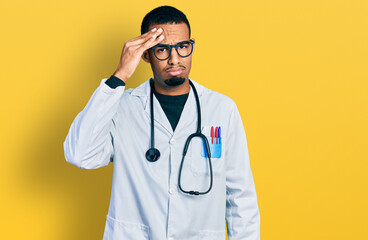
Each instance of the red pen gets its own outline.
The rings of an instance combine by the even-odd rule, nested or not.
[[[217,126],[215,130],[216,144],[218,144],[218,128]]]
[[[214,131],[214,127],[212,125],[211,129],[211,133],[212,145],[213,143]]]

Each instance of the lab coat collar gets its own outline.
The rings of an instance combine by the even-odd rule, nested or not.
[[[194,93],[191,86],[190,91],[186,102],[182,111],[181,116],[177,125],[176,130],[177,131],[191,124],[193,117],[187,117],[192,115],[190,114],[197,111],[196,107],[196,103]],[[140,98],[143,105],[146,113],[149,118],[150,116],[150,78],[133,90],[131,93],[132,96],[137,96]],[[175,134],[174,133],[170,123],[160,104],[154,94],[153,99],[155,124],[157,123],[161,125],[171,135]],[[189,78],[194,85],[197,91],[199,98],[204,92],[205,88],[201,85]]]
[[[150,78],[144,82],[133,90],[131,93],[132,96],[140,96],[145,97],[143,96],[149,97],[150,95],[150,85],[149,83],[151,78]],[[204,88],[204,87],[196,82],[190,78],[189,78],[193,83],[196,89],[199,96],[201,96],[203,92]]]

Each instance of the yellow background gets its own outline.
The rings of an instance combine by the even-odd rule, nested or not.
[[[212,89],[228,95],[235,100],[243,118],[261,214],[261,239],[266,240],[311,240],[368,239],[367,217],[368,123],[368,0],[320,0],[176,1],[98,1],[84,0],[45,1],[38,0],[20,1],[2,0],[0,4],[1,58],[1,156],[0,180],[1,186],[0,210],[1,214],[0,239],[102,239],[111,190],[112,165],[96,170],[81,170],[65,162],[62,145],[73,119],[82,109],[102,79],[111,75],[117,67],[124,42],[139,35],[141,22],[145,14],[155,7],[165,4],[173,5],[186,13],[192,27],[192,36],[196,39],[191,78]],[[142,61],[127,86],[135,87],[152,75],[149,65]]]

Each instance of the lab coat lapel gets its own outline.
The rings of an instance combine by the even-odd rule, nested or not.
[[[180,129],[187,129],[185,130],[194,129],[195,131],[197,124],[197,107],[195,98],[194,93],[192,87],[191,88],[187,100],[185,104],[175,131],[176,132],[180,131]],[[173,131],[170,123],[160,104],[155,95],[153,95],[154,119],[155,124],[159,124],[169,133],[173,136]],[[150,78],[132,91],[132,95],[139,96],[144,107],[146,113],[149,119],[151,114],[150,111]],[[189,78],[195,86],[200,100],[204,87]]]
[[[133,90],[131,94],[134,96],[138,96],[140,99],[142,103],[149,121],[151,117],[150,106],[150,82],[151,78],[150,78],[139,86]],[[159,102],[155,96],[154,94],[153,97],[154,119],[154,124],[158,124],[162,126],[168,133],[172,135],[173,131],[171,125],[164,112]]]
[[[164,111],[161,106],[161,105],[155,95],[153,93],[153,101],[154,113],[154,117],[155,123],[157,123],[161,125],[164,128],[172,135],[173,133],[173,131],[170,123]],[[150,98],[148,101],[147,107],[148,106],[146,111],[148,110],[150,113]]]
[[[185,104],[175,131],[176,132],[178,132],[195,131],[197,127],[197,105],[194,93],[192,87],[190,87],[190,91],[188,97],[188,98]],[[195,82],[191,79],[189,78],[193,83],[197,91],[199,97],[199,101],[200,101],[203,89],[202,86]]]

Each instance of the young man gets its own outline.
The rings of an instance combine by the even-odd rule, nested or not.
[[[114,161],[111,199],[105,227],[104,239],[162,240],[167,239],[187,240],[191,239],[210,240],[225,239],[225,219],[230,240],[260,240],[260,219],[255,188],[249,161],[246,137],[241,118],[235,103],[228,97],[206,88],[189,78],[195,40],[190,38],[190,25],[185,15],[174,7],[162,6],[153,10],[144,17],[141,28],[141,36],[125,42],[118,68],[109,79],[103,79],[86,106],[74,120],[64,143],[65,157],[68,162],[84,169],[93,169],[105,166]],[[151,65],[154,78],[150,78],[135,89],[125,89],[125,82],[130,78],[142,58]]]

